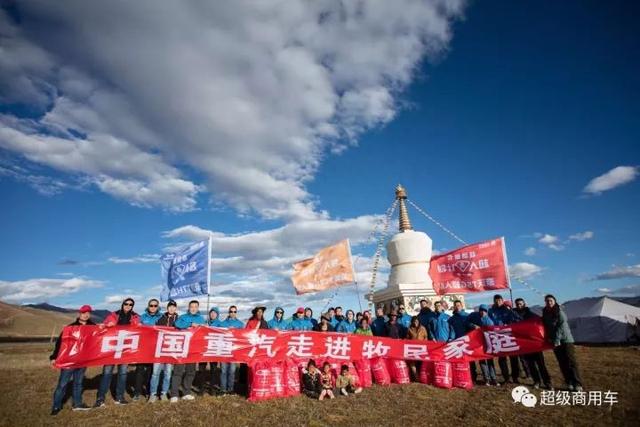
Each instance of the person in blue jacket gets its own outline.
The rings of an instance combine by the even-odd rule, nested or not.
[[[173,370],[171,388],[171,397],[170,401],[173,403],[178,402],[180,385],[182,384],[183,394],[182,400],[194,400],[195,398],[191,392],[193,381],[195,377],[197,364],[195,363],[189,363],[187,364],[175,364]],[[188,312],[181,315],[176,319],[174,326],[178,329],[186,329],[193,326],[206,325],[206,321],[199,311],[199,300],[191,300],[188,306]]]
[[[435,341],[446,342],[453,340],[455,337],[453,329],[449,325],[449,320],[450,316],[443,311],[442,304],[439,300],[434,305],[434,315],[430,318],[427,329]]]
[[[472,330],[480,328],[483,326],[494,326],[493,322],[488,314],[489,309],[487,305],[484,304],[480,306],[478,311],[472,313],[467,316],[467,324],[468,330]],[[480,360],[479,362],[485,383],[486,386],[492,385],[497,386],[501,385],[497,381],[494,362],[492,358],[485,360]]]
[[[289,326],[290,330],[301,331],[309,331],[313,329],[312,324],[310,320],[306,319],[304,315],[305,311],[304,307],[299,307],[296,311],[291,320]]]
[[[221,320],[219,311],[218,307],[212,307],[209,311],[209,313],[207,321],[208,326],[217,327],[222,327],[222,325],[223,321]]]
[[[406,331],[410,327],[412,316],[407,313],[404,304],[400,304],[398,307],[398,323],[400,323],[404,328]]]
[[[376,310],[376,317],[371,324],[370,327],[374,336],[385,336],[386,334],[387,323],[387,319],[384,314],[384,308],[379,306]]]
[[[280,307],[276,307],[273,318],[267,322],[269,329],[280,330],[288,330],[290,326],[288,321],[284,317],[284,310]]]
[[[138,401],[143,392],[143,385],[148,384],[153,367],[153,364],[148,364],[136,364],[135,375],[135,380],[133,400]],[[147,306],[140,318],[140,324],[147,326],[154,326],[158,320],[163,316],[159,308],[159,301],[154,298],[149,300]]]
[[[494,296],[494,304],[489,310],[489,315],[496,326],[503,326],[515,323],[521,320],[517,313],[512,310],[510,306],[510,302],[507,304],[499,293]],[[511,357],[498,357],[498,363],[505,384],[511,379],[513,383],[518,384],[519,382],[520,367],[518,357],[515,356]],[[511,373],[509,372],[509,365],[511,365]],[[507,360],[510,360],[508,365]]]
[[[455,339],[459,338],[463,336],[468,332],[467,325],[467,321],[468,313],[466,313],[460,300],[455,300],[453,304],[453,312],[449,320],[449,324],[454,334]],[[472,378],[475,383],[477,376],[477,371],[475,362],[470,362],[470,369]]]
[[[326,315],[329,319],[329,322],[332,328],[335,330],[339,322],[337,318],[336,320],[335,313],[335,311],[334,307],[329,307],[328,311],[327,311]]]
[[[214,394],[220,389],[215,383],[215,372],[219,365],[219,362],[200,362],[199,367],[198,376],[201,378],[195,383],[199,383],[200,394],[203,394],[207,380],[206,369],[208,363],[209,366],[209,376],[208,374],[209,381],[210,393]],[[211,327],[222,327],[222,321],[220,317],[219,308],[214,306],[209,311],[207,321],[207,325]]]
[[[312,330],[316,328],[318,324],[318,322],[313,316],[313,311],[310,307],[306,307],[304,313],[304,318],[310,322],[311,322],[312,326]]]
[[[238,364],[236,363],[221,363],[220,389],[224,393],[233,393],[235,384],[235,374]],[[244,328],[244,323],[237,318],[237,307],[233,305],[229,307],[228,313],[228,317],[222,322],[221,327],[232,329],[240,329]]]
[[[354,333],[357,328],[357,325],[355,319],[355,315],[353,311],[349,309],[346,313],[346,317],[343,321],[339,323],[337,328],[337,332],[344,333]]]

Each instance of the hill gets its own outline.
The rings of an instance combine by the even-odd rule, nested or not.
[[[60,307],[46,303],[41,303],[37,304],[29,304],[21,306],[23,307],[28,307],[46,311],[71,314],[75,315],[77,309],[66,308]],[[97,309],[92,312],[92,319],[96,322],[101,322],[110,312],[109,310]]]
[[[0,302],[0,337],[48,337],[52,334],[58,335],[62,328],[75,319],[74,313],[64,313],[45,310],[24,306],[18,306]]]

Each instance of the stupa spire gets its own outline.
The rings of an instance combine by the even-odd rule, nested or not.
[[[408,230],[412,230],[412,226],[409,218],[408,211],[406,205],[407,194],[405,189],[402,185],[398,184],[395,190],[396,199],[398,200],[399,204],[399,230],[402,232]]]

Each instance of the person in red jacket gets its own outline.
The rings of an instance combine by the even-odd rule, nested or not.
[[[122,304],[120,310],[110,313],[105,319],[101,327],[106,328],[112,327],[118,325],[123,325],[138,326],[140,323],[140,317],[132,310],[136,302],[131,298],[126,298]],[[114,365],[104,365],[103,372],[94,407],[98,408],[105,406],[105,399],[107,392],[110,388]],[[128,402],[124,397],[126,386],[128,368],[127,364],[117,365],[117,373],[118,377],[117,382],[115,404],[127,404]]]
[[[252,309],[252,316],[247,322],[245,328],[248,329],[255,329],[253,330],[262,329],[269,329],[267,322],[264,320],[263,315],[267,307],[259,306]]]

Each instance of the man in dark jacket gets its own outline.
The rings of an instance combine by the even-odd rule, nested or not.
[[[384,311],[383,307],[378,307],[376,310],[376,317],[371,324],[370,327],[374,336],[386,336],[386,326],[387,320],[384,315]]]
[[[86,368],[76,368],[74,369],[61,369],[58,383],[54,392],[51,415],[57,415],[62,408],[63,400],[66,393],[66,389],[70,381],[73,381],[73,390],[72,394],[73,402],[72,410],[76,411],[89,409],[91,408],[82,402],[83,383],[84,375]],[[92,308],[88,305],[83,305],[79,310],[77,319],[72,323],[67,326],[96,325],[90,318]],[[62,332],[56,341],[53,353],[49,357],[53,369],[55,361],[58,356],[62,339]]]
[[[322,384],[320,372],[317,368],[315,362],[310,359],[307,365],[307,369],[303,371],[303,392],[305,395],[314,399],[318,399],[322,390]]]
[[[138,401],[143,393],[143,386],[148,385],[149,379],[153,368],[153,364],[139,363],[141,364],[136,364],[134,394],[132,400]],[[151,326],[155,326],[157,322],[162,316],[158,299],[153,298],[148,301],[148,306],[140,317],[141,323],[142,325]]]
[[[489,310],[489,315],[496,326],[508,325],[517,322],[519,319],[518,315],[506,304],[503,298],[499,293],[494,296],[494,304]],[[503,356],[498,358],[499,367],[505,383],[509,382],[510,376],[513,383],[518,384],[520,371],[519,361],[517,356],[507,357]],[[509,365],[511,365],[511,373],[509,372]],[[509,364],[506,362],[509,360]]]
[[[430,300],[422,299],[420,302],[420,310],[418,316],[420,324],[427,329],[428,335],[428,340],[435,340],[429,330],[429,323],[432,317],[436,316],[435,315],[431,308],[432,304]]]
[[[545,363],[543,352],[537,352],[524,355],[523,357],[528,368],[531,376],[534,382],[534,388],[538,389],[541,383],[541,380],[545,388],[552,389],[552,382]],[[524,321],[531,319],[540,318],[527,307],[525,300],[521,298],[517,298],[515,301],[516,307],[513,311]]]
[[[118,365],[104,365],[103,372],[97,395],[97,399],[94,406],[96,408],[105,406],[105,399],[106,395],[109,390],[114,367],[117,366],[117,382],[115,403],[120,405],[129,403],[124,396],[126,388],[128,364],[122,364]],[[140,317],[132,310],[136,302],[131,298],[126,298],[122,304],[120,310],[113,312],[106,317],[101,327],[112,327],[118,325],[125,325],[138,326],[140,322]]]
[[[395,311],[389,314],[389,319],[386,325],[385,332],[385,336],[390,338],[399,339],[403,339],[406,335],[403,327],[397,320],[398,316]]]

